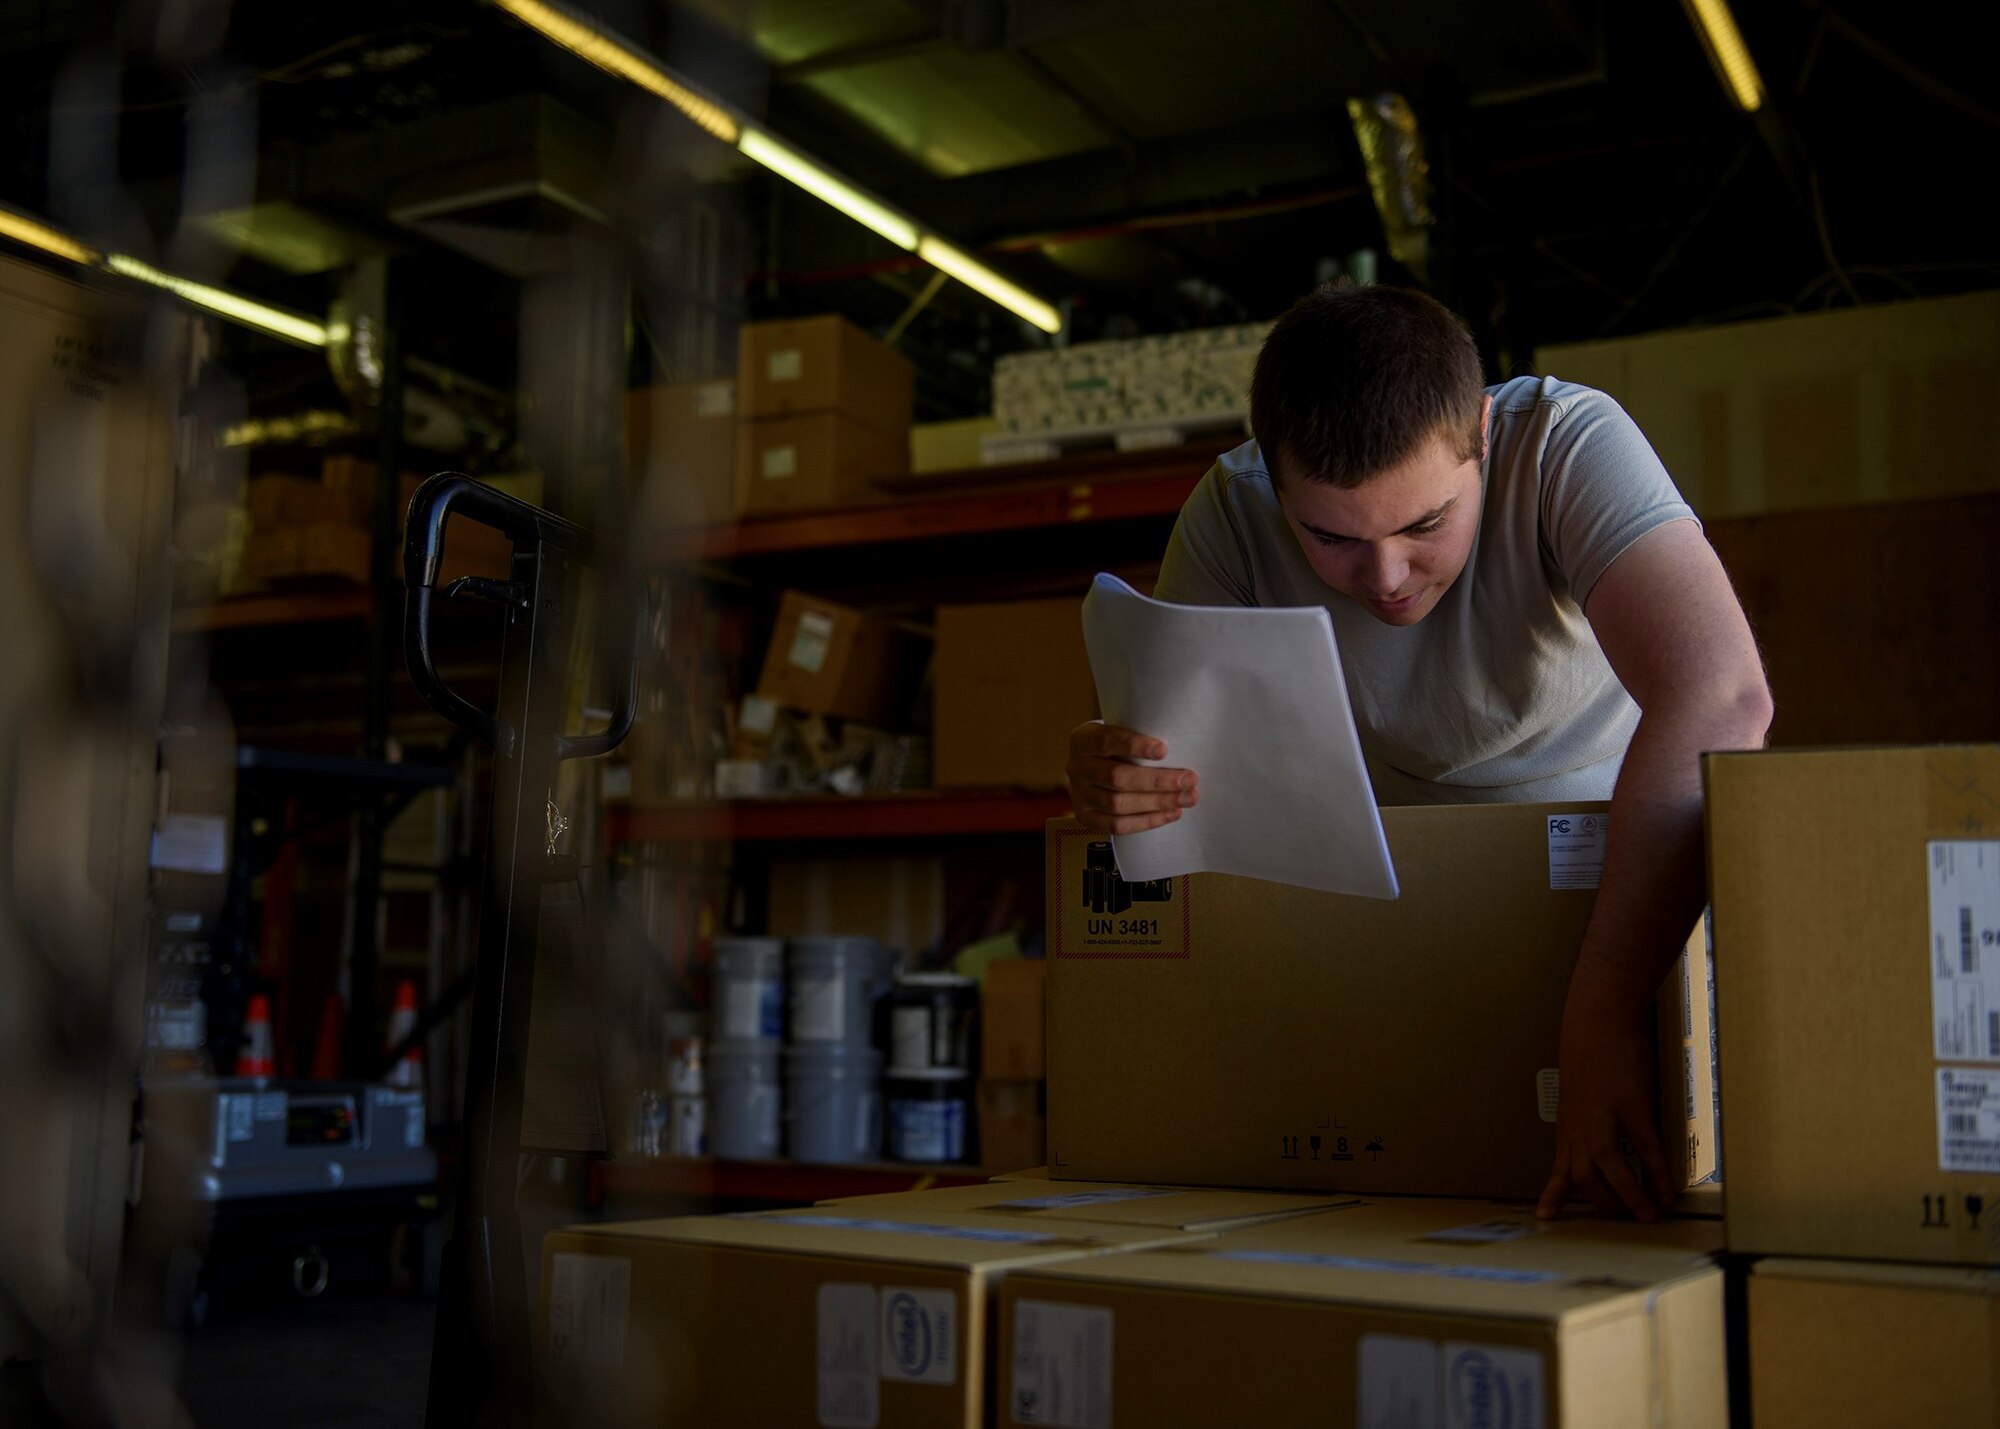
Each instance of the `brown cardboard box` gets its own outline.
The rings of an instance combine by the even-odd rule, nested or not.
[[[542,1257],[542,1347],[550,1385],[578,1422],[720,1429],[785,1425],[877,1425],[885,1429],[978,1429],[985,1421],[994,1282],[1022,1268],[1135,1249],[1188,1243],[1201,1237],[1173,1229],[930,1212],[883,1204],[853,1214],[838,1207],[734,1217],[702,1217],[568,1228],[547,1236]]]
[[[368,494],[333,487],[320,480],[305,476],[273,474],[253,477],[246,484],[245,504],[253,529],[260,532],[318,524],[344,524],[368,527],[371,514]]]
[[[1776,1259],[1758,1261],[1748,1280],[1748,1376],[1755,1429],[1915,1429],[1996,1429],[2000,1424],[2000,1398],[1992,1371],[2000,1358],[2000,1289],[1992,1274],[1968,1269]]]
[[[1053,789],[1065,786],[1068,738],[1073,728],[1097,715],[1095,687],[1082,635],[1079,600],[1065,599],[939,607],[937,614],[934,729],[936,782],[939,788],[1017,785]]]
[[[737,420],[734,380],[654,385],[627,394],[625,428],[628,466],[638,486],[637,505],[640,518],[655,530],[691,527],[727,522],[736,516]]]
[[[1073,1221],[1194,1231],[1217,1232],[1360,1204],[1352,1198],[1245,1191],[1047,1181],[1005,1181],[901,1193],[837,1198],[820,1204],[840,1207],[850,1214],[933,1214],[1017,1217],[1034,1224]]]
[[[250,579],[275,583],[316,580],[367,584],[370,579],[370,533],[366,529],[344,524],[322,522],[254,533],[244,543],[241,567],[243,574]]]
[[[856,610],[793,590],[784,593],[756,693],[788,709],[843,717],[892,728],[905,727],[930,651],[930,641],[910,630]]]
[[[2000,746],[1976,746],[1710,755],[1706,761],[1710,884],[1714,918],[1724,1124],[1729,1128],[1726,1219],[1732,1251],[2000,1265],[2000,1035]]]
[[[985,1166],[1013,1168],[1045,1167],[1047,1158],[1046,1082],[1041,1080],[984,1080],[979,1083],[978,1134],[979,1157]]]
[[[1569,977],[1594,901],[1593,840],[1600,851],[1604,804],[1384,808],[1381,815],[1403,892],[1399,901],[1344,897],[1218,874],[1132,885],[1117,878],[1110,842],[1065,819],[1050,823],[1048,839],[1050,1166],[1055,1177],[1155,1183],[1319,1188],[1373,1194],[1537,1196],[1553,1161],[1558,1026]],[[1706,1178],[1714,1164],[1713,1108],[1684,1085],[1682,976],[1663,986],[1663,1104],[1668,1152],[1683,1185]],[[1684,1013],[1706,1045],[1707,1000]],[[1698,929],[1687,953],[1706,960]]]
[[[878,432],[891,433],[903,448],[906,471],[913,398],[913,367],[906,358],[839,316],[826,316],[748,324],[740,332],[738,386],[742,416],[750,418],[780,417],[837,411]]]
[[[986,965],[982,989],[981,1016],[982,1076],[1001,1081],[1039,1081],[1046,1077],[1046,1008],[1047,960],[1040,958],[1002,958]]]
[[[777,937],[834,936],[868,936],[909,955],[935,945],[943,937],[945,918],[945,874],[942,860],[936,858],[849,856],[817,859],[777,858],[770,863],[765,930]]]
[[[876,478],[901,475],[907,470],[908,450],[903,438],[868,427],[843,413],[823,412],[739,423],[735,499],[737,513],[746,517],[778,515],[879,504],[891,498],[874,484]]]
[[[341,518],[363,524],[370,524],[375,499],[376,463],[368,458],[335,453],[324,458],[321,465],[320,484],[345,515]]]
[[[1720,1235],[1704,1223],[1535,1222],[1530,1212],[1481,1202],[1376,1202],[1269,1223],[1183,1248],[1024,1270],[1001,1285],[997,1425],[1274,1426],[1424,1426],[1595,1429],[1715,1429],[1728,1423],[1722,1274],[1708,1258]]]

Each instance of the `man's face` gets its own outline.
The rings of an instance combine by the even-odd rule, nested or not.
[[[1277,481],[1279,497],[1293,534],[1321,582],[1354,600],[1378,620],[1394,626],[1413,626],[1427,616],[1465,567],[1478,528],[1482,490],[1480,461],[1460,462],[1451,442],[1441,435],[1434,437],[1409,459],[1351,490],[1288,476]]]

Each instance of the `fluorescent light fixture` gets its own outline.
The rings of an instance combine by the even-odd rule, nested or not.
[[[106,254],[101,265],[108,271],[170,291],[190,304],[268,334],[310,347],[325,347],[329,338],[325,325],[301,315],[287,312],[225,291],[177,277],[120,254]]]
[[[1683,0],[1683,4],[1693,22],[1714,69],[1735,104],[1746,113],[1754,113],[1761,107],[1764,97],[1763,82],[1745,44],[1726,0]]]
[[[96,252],[59,231],[8,208],[0,207],[0,234],[26,245],[64,258],[81,265],[94,266],[98,258]]]
[[[924,234],[918,243],[917,252],[921,258],[1019,316],[1044,332],[1053,335],[1062,329],[1062,317],[1054,306],[1034,296],[952,245],[933,235]]]
[[[969,255],[934,235],[925,234],[916,222],[875,197],[831,173],[815,161],[669,73],[660,64],[589,19],[548,0],[493,0],[494,4],[587,61],[666,100],[708,133],[736,147],[740,153],[817,197],[904,250],[917,252],[920,257],[1051,335],[1060,331],[1063,322],[1056,308],[1005,279]]]
[[[660,66],[629,45],[615,39],[586,20],[543,0],[495,0],[496,4],[558,44],[608,72],[628,80],[667,101],[707,132],[727,143],[736,143],[740,127],[736,119],[722,106],[668,75]]]
[[[913,222],[823,169],[814,162],[761,131],[745,127],[737,144],[740,152],[856,220],[906,251],[918,249],[919,230]]]

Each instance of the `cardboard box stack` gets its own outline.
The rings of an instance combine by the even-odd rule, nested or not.
[[[317,476],[272,473],[251,477],[245,486],[245,504],[251,532],[243,544],[240,574],[250,581],[278,585],[308,581],[365,584],[370,580],[371,520],[373,504],[373,464],[348,456],[328,456]]]
[[[1207,423],[1247,414],[1249,389],[1256,358],[1271,324],[1257,323],[1093,343],[1003,356],[994,362],[993,415],[999,429],[987,446],[1005,438],[1044,433],[1056,434],[1200,419]]]
[[[1004,958],[986,965],[981,998],[981,1079],[979,1089],[979,1137],[983,1164],[996,1167],[1038,1167],[1046,1162],[1046,959]]]
[[[1992,1271],[2000,1262],[2000,746],[1713,754],[1705,763],[1724,1121],[1730,1130],[1725,1224],[1730,1251],[1761,1256],[1749,1285],[1750,1387],[1758,1424],[2000,1424],[1992,1370],[1999,1347]]]
[[[940,606],[937,613],[934,724],[936,784],[939,788],[1012,786],[1055,789],[1064,787],[1068,737],[1074,727],[1096,716],[1095,691],[1076,598]]]
[[[636,485],[635,514],[648,530],[698,527],[726,522],[735,517],[738,425],[735,380],[659,384],[629,392],[625,403],[625,439],[628,468]]]
[[[741,421],[736,457],[735,510],[741,516],[763,516],[872,504],[887,499],[874,480],[908,473],[914,372],[907,359],[838,316],[822,317],[746,325],[741,332],[737,392]]]

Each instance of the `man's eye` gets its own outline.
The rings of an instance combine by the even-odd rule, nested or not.
[[[1331,535],[1316,531],[1312,533],[1317,541],[1324,546],[1338,546],[1348,544],[1351,539],[1343,536]]]
[[[1410,528],[1409,534],[1420,536],[1425,536],[1437,533],[1442,527],[1444,523],[1443,517],[1424,526]]]

